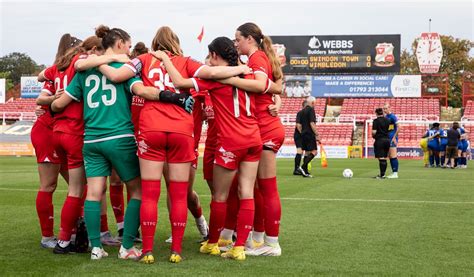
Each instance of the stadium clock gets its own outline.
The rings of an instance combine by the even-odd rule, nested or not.
[[[420,39],[419,37],[418,44],[416,50],[416,55],[419,67],[421,73],[438,73],[443,53],[440,37],[438,33],[422,33]]]

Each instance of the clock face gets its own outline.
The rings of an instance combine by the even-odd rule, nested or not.
[[[416,50],[416,55],[420,69],[421,73],[436,73],[438,72],[442,57],[443,54],[441,42],[438,33],[423,33],[418,43]]]

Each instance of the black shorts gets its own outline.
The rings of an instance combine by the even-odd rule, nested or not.
[[[374,143],[374,153],[376,158],[387,158],[390,147],[390,140],[387,138],[382,138],[380,139],[376,139]]]
[[[302,150],[306,151],[310,151],[317,150],[317,146],[316,139],[314,134],[304,133],[306,134],[302,134]]]
[[[299,132],[295,132],[294,134],[294,138],[295,146],[298,148],[302,148],[302,137],[300,133]]]

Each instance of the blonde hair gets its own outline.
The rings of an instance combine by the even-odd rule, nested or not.
[[[184,55],[183,54],[178,36],[173,32],[171,28],[167,26],[163,26],[158,29],[154,38],[151,44],[151,48],[155,51],[160,50],[169,52],[173,55],[178,56]]]

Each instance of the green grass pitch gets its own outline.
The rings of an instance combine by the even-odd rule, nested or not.
[[[89,254],[53,255],[50,251],[39,247],[40,231],[35,208],[35,201],[38,179],[34,158],[9,158],[1,157],[0,163],[0,235],[2,246],[0,253],[0,276],[21,276],[26,275],[57,276],[72,275],[76,276],[109,275],[120,276],[157,274],[161,276],[211,276],[226,275],[259,276],[282,275],[405,275],[474,276],[474,171],[472,167],[464,170],[436,169],[422,168],[422,161],[400,160],[400,180],[377,180],[370,178],[378,173],[377,160],[329,160],[329,167],[322,170],[318,160],[313,161],[313,180],[291,175],[293,160],[278,160],[278,178],[283,210],[281,230],[281,244],[284,254],[280,257],[248,257],[245,262],[230,261],[204,255],[198,253],[198,233],[190,215],[183,245],[184,262],[177,264],[168,263],[169,247],[164,241],[170,233],[167,211],[165,207],[165,193],[161,194],[155,248],[155,264],[147,265],[117,259],[117,248],[106,248],[111,256],[99,261],[91,261]],[[66,185],[62,180],[54,196],[56,233],[59,225],[60,210],[66,194]],[[209,211],[209,192],[199,171],[195,188],[200,195],[206,217]],[[354,179],[342,179],[343,168],[351,168],[354,172]],[[111,231],[115,234],[116,230],[113,214],[109,206],[109,222]]]

